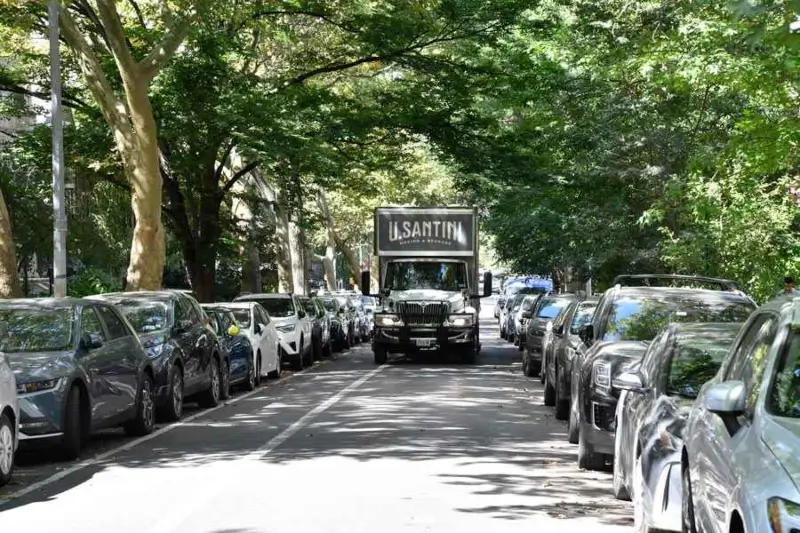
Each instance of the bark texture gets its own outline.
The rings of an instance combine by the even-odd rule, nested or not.
[[[319,187],[318,192],[318,203],[323,219],[326,237],[326,247],[325,254],[322,258],[327,289],[331,291],[336,290],[335,259],[336,241],[333,221],[329,211],[325,191],[323,187]]]
[[[0,191],[0,299],[16,298],[22,296],[18,273],[15,246],[13,238],[11,222],[9,212],[2,191]]]
[[[279,292],[291,292],[294,288],[294,284],[292,264],[292,253],[290,243],[290,224],[288,218],[288,214],[283,206],[284,204],[283,200],[284,191],[279,191],[277,201],[275,205],[276,225],[275,237],[276,257],[278,272]]]

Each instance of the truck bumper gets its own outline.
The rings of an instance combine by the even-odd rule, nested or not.
[[[435,328],[413,328],[409,327],[385,328],[375,326],[373,341],[376,346],[380,346],[390,353],[436,350],[444,350],[460,348],[464,348],[475,342],[475,336],[476,328],[469,327],[465,328],[441,327]]]

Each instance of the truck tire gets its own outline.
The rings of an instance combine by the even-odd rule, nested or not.
[[[470,346],[470,347],[466,349],[463,355],[463,360],[465,364],[472,365],[476,363],[477,357],[477,350],[474,344]]]
[[[385,348],[378,346],[374,346],[374,361],[376,365],[381,365],[387,363],[387,352]]]

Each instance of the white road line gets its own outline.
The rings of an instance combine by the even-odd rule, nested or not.
[[[381,365],[342,389],[338,393],[316,406],[265,444],[252,452],[238,459],[237,462],[251,461],[261,459],[273,451],[301,429],[308,425],[311,420],[334,405],[354,390],[381,371],[387,365]],[[209,489],[205,493],[203,498],[192,505],[174,506],[174,513],[166,516],[153,527],[147,529],[147,533],[173,533],[190,517],[196,514],[198,510],[212,504],[219,496],[219,491]]]
[[[94,465],[110,457],[122,452],[127,451],[141,444],[156,438],[172,430],[187,424],[201,417],[228,406],[234,405],[241,401],[260,393],[270,391],[272,387],[266,386],[235,397],[215,407],[203,410],[172,424],[166,426],[146,436],[137,439],[92,457],[64,470],[58,472],[49,477],[27,486],[11,494],[6,499],[0,499],[1,506],[30,493],[41,489],[77,472]],[[313,367],[294,373],[279,381],[286,381],[295,376],[306,374],[315,368]]]

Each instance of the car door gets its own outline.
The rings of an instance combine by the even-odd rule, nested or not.
[[[87,305],[81,308],[80,330],[81,339],[92,340],[88,345],[82,344],[79,350],[80,363],[87,375],[89,380],[88,387],[90,396],[93,426],[99,426],[118,415],[122,412],[123,404],[122,395],[120,389],[116,384],[120,370],[119,363],[116,352],[108,342],[108,337],[103,324],[97,312],[93,306]]]
[[[698,477],[692,481],[699,486],[700,495],[695,501],[701,512],[696,514],[704,531],[710,533],[726,533],[724,529],[727,524],[727,509],[731,493],[736,486],[736,449],[751,429],[751,411],[738,418],[739,427],[731,434],[721,417],[707,411],[701,406],[704,410],[702,418],[701,436],[699,449],[693,450],[698,461]],[[779,320],[777,315],[766,311],[761,313],[752,322],[736,346],[729,363],[722,373],[722,381],[740,380],[745,383],[748,398],[757,397],[761,385],[763,372],[767,363],[767,354],[777,334]]]
[[[256,303],[256,309],[261,318],[263,326],[265,339],[264,343],[265,347],[263,354],[267,359],[265,362],[267,366],[262,367],[269,369],[276,369],[278,365],[278,334],[276,329],[268,312],[261,306]]]
[[[109,305],[97,304],[95,308],[105,326],[108,337],[108,346],[114,353],[118,371],[114,383],[122,395],[120,399],[122,411],[135,412],[137,408],[137,399],[139,387],[140,371],[144,356],[141,346],[137,338],[118,315]]]
[[[270,321],[267,314],[261,306],[254,303],[251,307],[251,319],[254,330],[256,325],[258,326],[257,341],[257,347],[260,351],[262,356],[261,364],[263,369],[270,369],[274,368],[275,363],[272,356],[272,352],[274,352],[274,341],[271,339],[270,330],[275,328],[269,328]]]
[[[184,376],[186,395],[192,394],[202,389],[206,382],[205,368],[207,364],[205,353],[207,339],[201,319],[195,311],[187,297],[176,297],[174,301],[175,308],[176,340],[182,352],[184,361]]]

